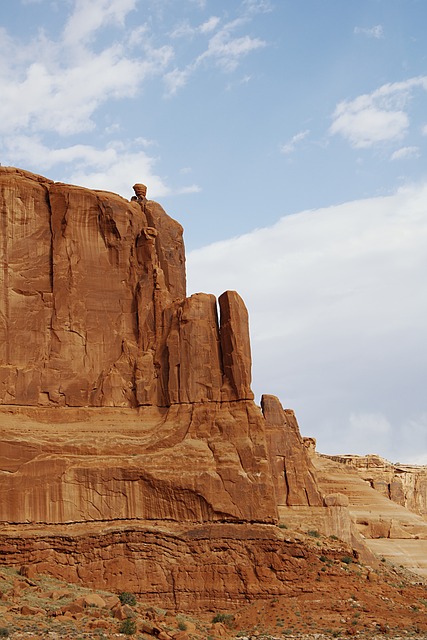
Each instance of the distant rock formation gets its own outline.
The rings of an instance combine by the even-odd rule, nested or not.
[[[427,517],[427,467],[390,462],[380,456],[371,454],[364,456],[350,455],[330,456],[330,458],[348,466],[349,468],[357,470],[358,474],[373,488],[387,498],[415,513]]]

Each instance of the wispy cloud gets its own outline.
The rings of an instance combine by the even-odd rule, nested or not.
[[[209,33],[215,30],[221,21],[219,17],[215,16],[211,16],[208,20],[199,25],[193,26],[187,21],[181,23],[176,26],[170,34],[172,38],[185,38],[192,37],[198,35],[204,35]]]
[[[248,35],[238,36],[234,33],[247,23],[248,17],[242,16],[226,23],[210,36],[205,49],[196,58],[183,68],[177,67],[163,75],[168,95],[173,95],[187,84],[190,78],[201,66],[211,63],[227,72],[235,71],[244,57],[255,50],[265,47],[267,43],[261,39],[252,37]],[[220,25],[220,20],[216,18],[212,18],[195,29],[186,24],[179,27],[174,33],[175,37],[196,32],[205,34],[215,30]],[[205,28],[201,32],[201,27]]]
[[[370,94],[364,94],[353,100],[345,100],[338,104],[333,115],[333,122],[330,128],[330,134],[338,134],[348,140],[354,148],[367,148],[379,143],[398,141],[403,138],[409,126],[409,118],[407,107],[413,91],[418,88],[427,91],[427,76],[408,79],[402,82],[386,84]]]
[[[204,53],[200,55],[196,62],[199,64],[211,58],[215,63],[226,71],[234,71],[243,57],[255,50],[266,46],[266,42],[258,38],[253,38],[247,35],[240,37],[232,37],[231,34],[233,27],[231,24],[225,27],[212,37],[209,42],[208,47]]]
[[[7,36],[0,41],[0,55],[9,62],[0,66],[0,80],[2,87],[2,99],[0,105],[0,133],[45,131],[68,135],[95,128],[94,113],[108,100],[134,96],[148,77],[164,72],[172,57],[172,50],[170,46],[152,47],[146,43],[142,56],[132,57],[124,44],[110,44],[103,48],[92,49],[89,42],[98,30],[111,22],[122,22],[135,5],[135,0],[97,0],[88,4],[82,0],[77,0],[75,7],[57,41],[50,40],[42,33],[26,45]],[[134,37],[131,31],[130,40]]]
[[[298,133],[291,138],[288,142],[282,145],[280,149],[283,154],[287,155],[293,153],[297,145],[309,135],[310,131],[308,129]]]
[[[243,5],[245,9],[249,14],[268,13],[273,11],[273,3],[269,0],[244,0]]]
[[[392,160],[404,160],[409,159],[416,158],[420,157],[421,152],[419,147],[415,146],[405,146],[407,147],[402,147],[393,152],[390,158]]]
[[[360,34],[366,36],[370,38],[380,39],[384,38],[384,29],[382,25],[379,24],[369,28],[363,27],[354,27],[354,33],[358,35]]]

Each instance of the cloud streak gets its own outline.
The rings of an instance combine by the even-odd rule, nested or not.
[[[288,155],[294,152],[297,145],[309,135],[310,131],[309,129],[302,131],[292,137],[290,141],[281,146],[281,153]]]
[[[405,135],[409,127],[408,104],[413,93],[417,89],[427,91],[427,76],[421,76],[401,82],[385,84],[370,94],[364,94],[352,100],[346,100],[339,103],[334,111],[333,120],[330,130],[331,135],[340,135],[345,139],[355,148],[367,148],[379,144],[400,141]]]
[[[353,32],[357,35],[361,34],[370,38],[379,39],[384,38],[384,30],[382,25],[379,24],[369,28],[359,27],[355,27]]]

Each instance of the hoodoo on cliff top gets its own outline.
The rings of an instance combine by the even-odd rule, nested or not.
[[[283,410],[277,397],[264,395],[258,408],[251,392],[251,358],[247,309],[236,291],[227,291],[218,299],[202,292],[186,298],[184,245],[181,226],[167,215],[159,204],[146,199],[146,188],[139,183],[130,202],[116,194],[63,184],[16,168],[0,167],[0,522],[0,563],[26,568],[26,575],[46,573],[100,588],[130,590],[143,595],[146,601],[182,610],[234,607],[243,601],[288,593],[289,581],[298,579],[298,566],[312,567],[314,555],[289,539],[277,525],[280,518],[294,518],[307,529],[314,520],[326,535],[337,535],[363,553],[367,552],[350,519],[345,495],[324,496],[310,452],[311,441],[302,441],[293,411]]]

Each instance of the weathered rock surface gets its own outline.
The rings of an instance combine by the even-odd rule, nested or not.
[[[331,456],[331,458],[353,469],[377,491],[394,502],[422,516],[427,517],[427,467],[423,466],[407,465],[399,463],[392,463],[376,455],[357,456],[353,455],[344,455],[340,456]]]
[[[313,459],[319,485],[324,493],[337,492],[344,494],[348,500],[348,511],[354,526],[363,538],[366,546],[378,556],[390,559],[398,565],[404,566],[425,577],[427,576],[427,523],[425,518],[392,500],[381,491],[375,490],[370,480],[363,477],[366,471],[362,464],[360,473],[358,466],[349,463],[352,456],[327,456],[317,455]],[[379,461],[377,456],[367,456],[367,460],[375,459]],[[426,469],[421,467],[418,471],[422,474]]]
[[[298,580],[298,568],[306,566],[313,553],[294,541],[285,542],[283,533],[278,528],[264,525],[242,525],[212,524],[187,528],[178,525],[163,527],[127,522],[122,524],[112,521],[107,530],[101,531],[88,525],[84,528],[78,525],[70,526],[66,536],[22,526],[17,537],[17,529],[10,529],[9,535],[2,535],[0,546],[1,554],[10,564],[30,566],[29,578],[48,572],[65,580],[99,588],[143,594],[147,602],[183,611],[208,610],[213,606],[225,609],[241,604],[252,598],[264,599],[289,592],[289,583]]]
[[[0,167],[1,244],[0,320],[0,520],[6,525],[0,536],[0,563],[25,562],[65,577],[144,592],[156,590],[168,601],[187,607],[205,606],[208,600],[218,604],[277,590],[286,573],[275,559],[275,578],[264,568],[266,553],[280,555],[277,537],[278,505],[323,505],[312,466],[292,412],[285,412],[276,398],[264,396],[262,410],[253,403],[248,313],[238,293],[228,290],[217,301],[213,295],[201,293],[185,297],[185,262],[182,229],[159,205],[146,199],[146,186],[134,185],[135,195],[130,202],[114,194],[57,183],[17,169]],[[36,533],[30,546],[14,549],[7,530],[12,526],[24,536],[29,524],[43,528],[43,539]],[[127,533],[118,527],[120,542],[104,544],[107,524],[124,522],[129,529],[144,522],[144,533]],[[80,549],[73,532],[77,522],[91,528],[91,551]],[[187,525],[186,533],[176,537],[176,524]],[[145,563],[138,565],[141,549],[145,549]],[[215,529],[216,523],[228,523],[229,529]]]
[[[168,406],[175,403],[254,398],[250,389],[251,363],[246,309],[237,293],[228,292],[220,299],[221,319],[217,318],[217,305],[214,297],[200,294],[185,299],[185,260],[181,226],[169,217],[158,204],[145,199],[141,185],[136,185],[137,199],[130,202],[114,194],[61,184],[17,169],[0,167],[1,246],[0,305],[0,404],[76,406]]]
[[[323,504],[322,495],[318,488],[315,476],[315,471],[301,437],[296,419],[292,410],[283,410],[281,403],[275,396],[263,395],[261,404],[266,423],[266,429],[270,462],[272,467],[276,498],[278,505],[295,506],[319,506]]]
[[[25,567],[28,577],[44,572],[99,588],[136,591],[148,601],[183,610],[232,608],[246,601],[289,593],[289,583],[298,583],[301,567],[310,578],[318,547],[311,549],[287,537],[277,524],[338,536],[352,546],[355,555],[371,558],[360,534],[414,539],[425,530],[412,520],[362,520],[350,492],[337,481],[326,481],[312,439],[302,439],[292,410],[283,409],[277,397],[264,395],[260,407],[255,406],[251,385],[251,356],[247,309],[237,292],[227,291],[218,298],[202,292],[186,298],[184,249],[181,226],[169,217],[158,204],[146,199],[146,185],[136,184],[131,201],[111,193],[60,184],[19,169],[0,167],[0,523],[0,563]],[[422,493],[424,478],[396,485],[396,474],[383,466],[369,483],[425,513],[425,501],[411,497],[409,486]]]
[[[4,522],[60,524],[125,519],[182,522],[243,521],[276,522],[277,516],[264,434],[264,420],[258,408],[250,400],[237,403],[201,403],[174,405],[169,409],[146,407],[129,410],[119,409],[9,408],[0,410],[0,449],[2,453],[0,479],[0,520]]]

